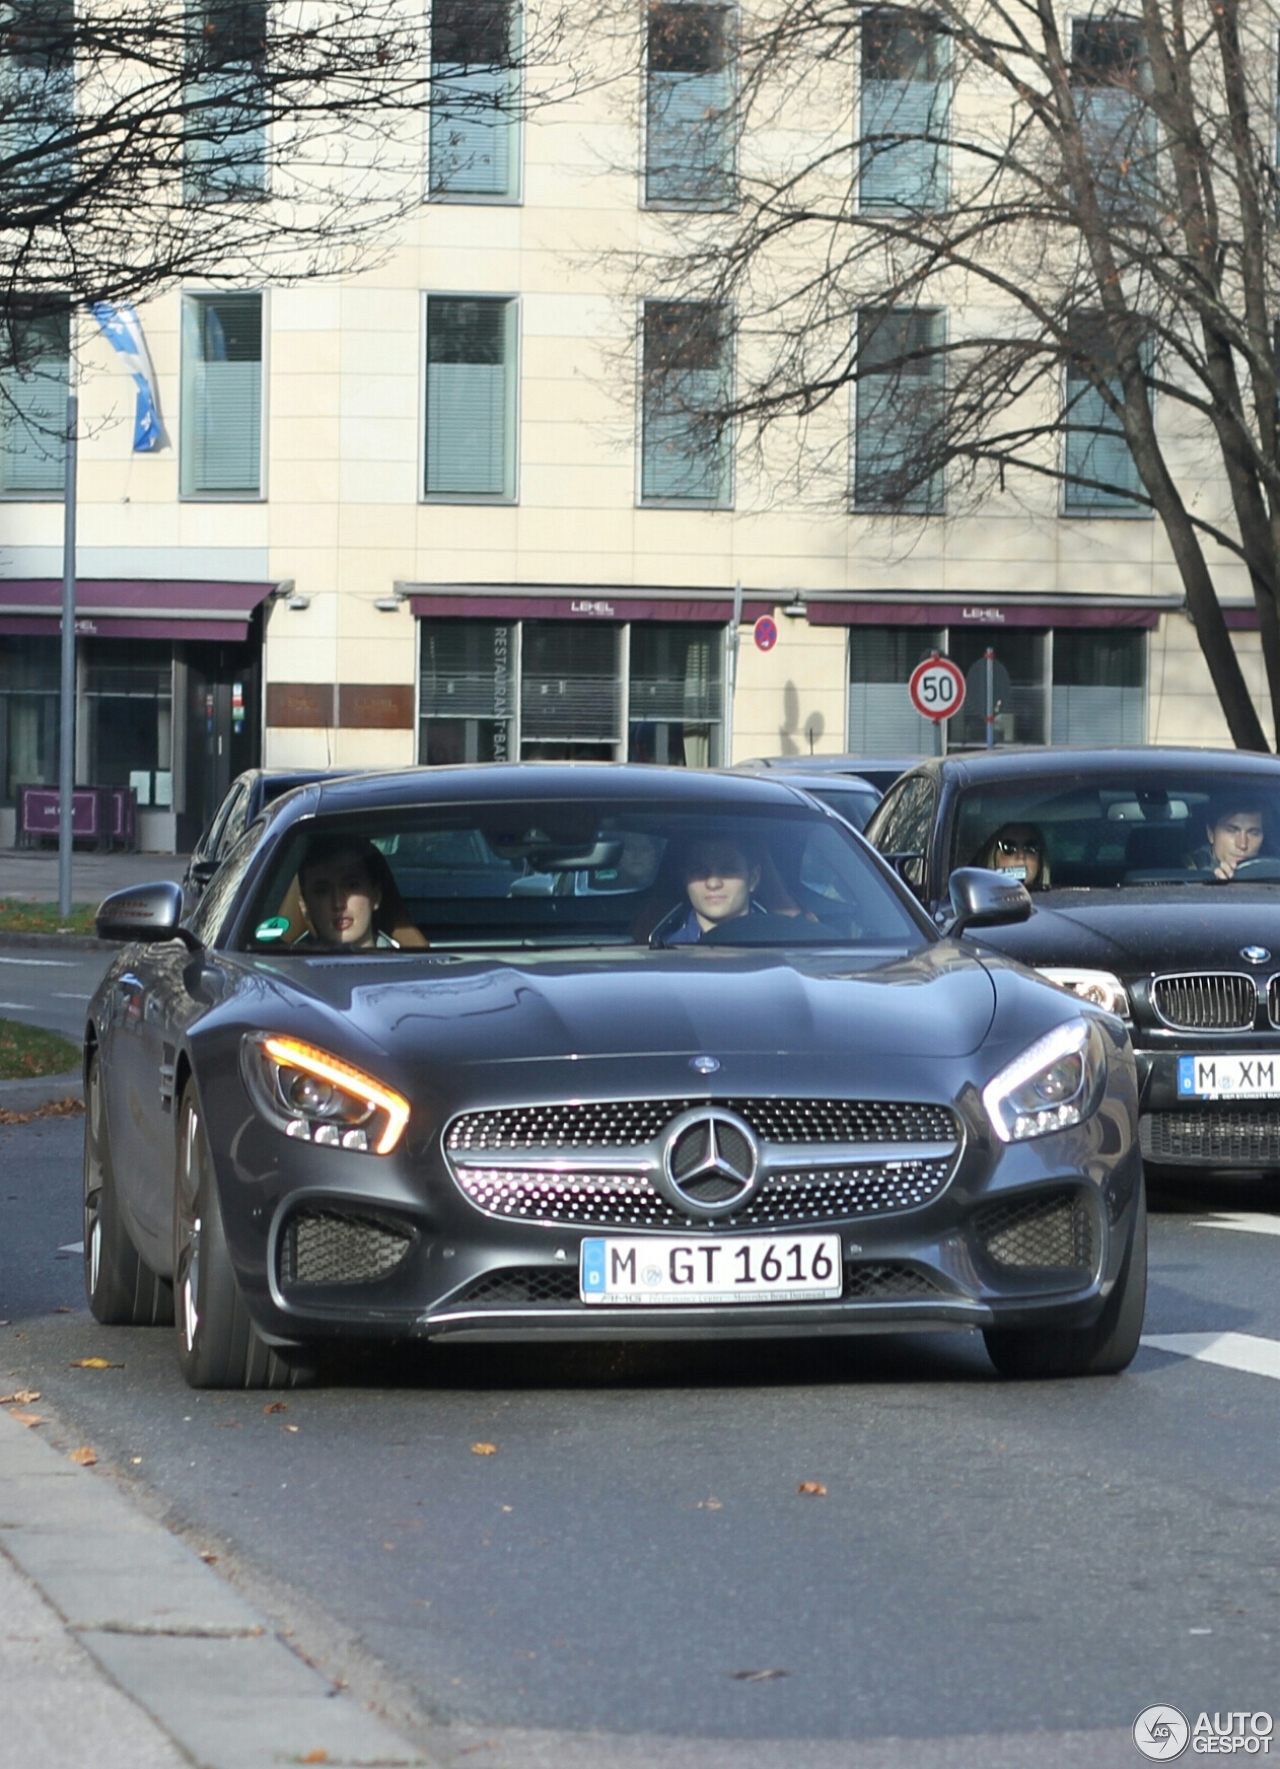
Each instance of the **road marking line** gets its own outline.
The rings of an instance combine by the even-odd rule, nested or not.
[[[1280,1342],[1259,1336],[1235,1332],[1161,1335],[1143,1335],[1141,1342],[1143,1346],[1183,1357],[1215,1364],[1242,1372],[1267,1376],[1280,1381]]]
[[[78,1253],[83,1254],[84,1250],[84,1245],[82,1240],[59,1247],[57,1251],[61,1253]]]
[[[0,957],[0,964],[62,968],[75,968],[75,961],[61,961],[20,958],[5,955]]]
[[[69,999],[86,1001],[93,998],[90,992],[59,992],[55,991],[51,993],[53,999]]]
[[[1192,1224],[1198,1228],[1218,1228],[1280,1236],[1280,1217],[1246,1213],[1221,1213],[1215,1217]]]
[[[25,1002],[9,1001],[0,1001],[0,1009],[7,1010],[16,1010],[31,1011],[35,1004]]]

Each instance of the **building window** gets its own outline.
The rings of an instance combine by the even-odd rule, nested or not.
[[[927,15],[896,8],[865,13],[861,44],[860,206],[864,209],[939,210],[948,202],[948,157],[946,140],[950,119],[950,77],[947,38]]]
[[[939,432],[944,422],[944,316],[939,312],[873,308],[860,311],[858,323],[854,493],[856,508],[937,514],[943,507],[943,474],[937,465]]]
[[[1053,634],[1052,692],[1052,743],[1088,745],[1141,744],[1145,738],[1147,634],[1140,630],[1112,628],[1108,629],[1060,629]]]
[[[262,491],[262,298],[260,294],[188,295],[183,304],[181,411],[181,492],[190,497],[258,498]]]
[[[429,620],[421,621],[419,761],[429,764],[497,760],[629,760],[691,766],[719,765],[722,759],[724,627],[680,622]]]
[[[266,187],[266,122],[263,74],[266,53],[267,15],[265,0],[209,0],[188,10],[190,62],[184,97],[184,192],[188,201],[197,202],[262,197]]]
[[[984,747],[987,741],[987,674],[985,654],[989,648],[994,652],[991,671],[993,735],[996,744],[1044,745],[1048,738],[1048,687],[1051,656],[1047,631],[1021,627],[996,630],[970,627],[950,630],[949,655],[966,674],[966,698],[959,714],[949,721],[947,748]]]
[[[63,494],[69,365],[70,315],[66,307],[50,312],[13,315],[0,334],[0,354],[7,364],[0,372],[0,492],[15,500]]]
[[[1071,74],[1085,150],[1098,200],[1111,219],[1143,218],[1156,198],[1156,117],[1148,102],[1150,68],[1141,21],[1115,16],[1073,21]]]
[[[1120,419],[1078,358],[1086,358],[1092,365],[1105,367],[1114,362],[1114,346],[1100,317],[1080,314],[1073,319],[1069,333],[1069,346],[1077,355],[1067,359],[1064,426],[1064,515],[1083,516],[1151,513],[1141,499],[1143,487]],[[1123,400],[1123,390],[1118,374],[1106,382],[1114,397]],[[1146,368],[1150,368],[1150,352],[1145,350]]]
[[[513,622],[473,621],[425,621],[421,624],[419,761],[429,764],[500,761],[512,760],[517,628]]]
[[[0,775],[5,803],[16,803],[21,785],[57,785],[60,718],[60,646],[58,638],[28,637],[6,637],[0,640]]]
[[[641,501],[696,506],[726,506],[731,498],[731,436],[722,411],[730,395],[730,349],[721,311],[708,304],[684,302],[650,302],[645,304],[643,326]]]
[[[84,642],[78,748],[83,761],[77,776],[96,785],[134,786],[139,804],[168,807],[172,802],[172,646],[168,641],[98,640]]]
[[[519,90],[518,61],[518,13],[508,0],[436,0],[432,12],[432,71],[429,186],[432,195],[465,198],[512,199],[518,192],[519,152],[516,113]]]
[[[854,755],[929,755],[940,753],[940,728],[916,713],[910,702],[907,685],[914,667],[936,651],[945,650],[944,633],[935,629],[856,626],[849,629],[849,688],[847,750]]]
[[[630,630],[628,733],[629,761],[704,767],[720,765],[724,691],[723,686],[724,632],[722,627],[690,624],[635,623]]]
[[[512,299],[430,297],[427,304],[425,494],[429,497],[513,500],[516,492],[516,411],[517,305]]]
[[[645,199],[650,205],[710,209],[723,208],[733,200],[732,102],[733,98],[730,14],[725,7],[679,3],[649,6],[646,105]]]
[[[74,0],[9,0],[0,51],[0,157],[12,160],[13,191],[6,195],[12,225],[63,192],[73,179],[74,159],[71,142],[75,117]]]

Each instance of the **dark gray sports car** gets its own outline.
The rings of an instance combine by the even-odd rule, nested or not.
[[[225,861],[185,925],[179,885],[154,884],[110,897],[98,911],[102,935],[127,941],[91,1004],[86,1038],[85,1259],[89,1304],[101,1322],[176,1322],[177,1354],[193,1386],[280,1385],[337,1339],[806,1335],[944,1327],[981,1328],[998,1369],[1020,1375],[1107,1373],[1125,1368],[1137,1348],[1145,1299],[1146,1231],[1133,1058],[1122,1020],[1045,983],[1002,955],[977,955],[938,933],[899,878],[839,818],[780,780],[635,767],[492,765],[357,777],[305,787],[270,806]],[[1026,918],[1027,891],[988,871],[953,879],[954,931]]]

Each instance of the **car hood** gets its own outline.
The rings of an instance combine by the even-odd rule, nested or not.
[[[300,959],[246,961],[223,1004],[233,1019],[249,1005],[256,1026],[271,1024],[317,1039],[334,1038],[333,1019],[342,1019],[344,1051],[361,1044],[405,1060],[456,1064],[591,1057],[639,1058],[672,1054],[831,1055],[850,1052],[956,1059],[978,1048],[993,1022],[996,986],[979,961],[945,941],[911,954],[860,955],[704,948],[676,952],[543,953],[511,958]]]
[[[1026,923],[984,931],[973,937],[1029,965],[1052,964],[1101,968],[1131,977],[1171,969],[1240,968],[1242,947],[1264,947],[1280,965],[1280,886],[1233,884],[1217,886],[1196,884],[1124,889],[1055,891],[1037,900],[1034,912]]]

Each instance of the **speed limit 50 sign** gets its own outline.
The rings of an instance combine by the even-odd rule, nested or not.
[[[916,666],[909,680],[910,699],[916,711],[930,720],[941,721],[949,718],[961,708],[965,698],[965,678],[960,668],[948,658],[933,656]]]

